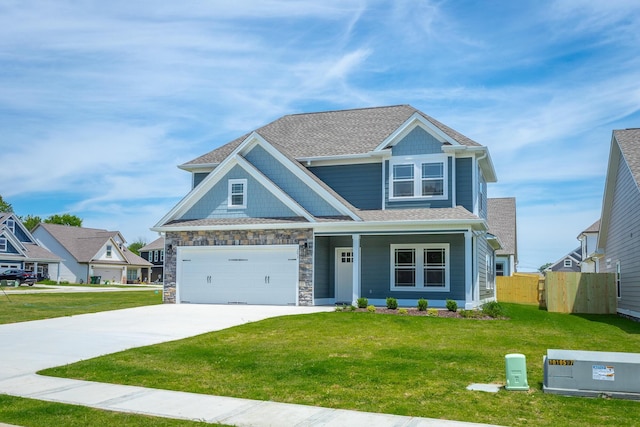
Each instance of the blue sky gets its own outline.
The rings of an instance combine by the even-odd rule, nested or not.
[[[190,189],[190,175],[176,167],[284,114],[408,103],[490,148],[499,182],[490,186],[489,197],[517,197],[520,270],[530,270],[556,259],[578,246],[577,235],[599,217],[612,129],[640,126],[640,3],[634,0],[584,1],[449,1],[411,0],[377,1],[355,0],[294,1],[277,0],[217,1],[94,1],[4,0],[0,6],[0,193],[19,215],[48,215],[67,212],[83,217],[85,226],[122,231],[129,243],[141,237],[150,242],[157,236],[150,228]]]

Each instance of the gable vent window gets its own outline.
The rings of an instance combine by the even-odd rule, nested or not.
[[[7,239],[5,238],[0,238],[0,252],[6,252],[7,250]]]
[[[8,219],[6,222],[6,224],[7,228],[12,232],[10,233],[15,233],[15,221],[12,219]]]
[[[106,248],[106,257],[111,258],[112,256],[112,252],[113,248],[112,245],[107,245]]]
[[[391,160],[390,171],[390,192],[389,197],[391,200],[406,199],[430,199],[443,200],[447,198],[447,157],[439,155],[431,155],[429,156],[422,156],[415,158],[404,158]]]
[[[247,179],[230,179],[228,186],[228,207],[238,209],[246,208],[247,192]]]
[[[573,265],[572,260],[570,259],[565,259],[564,262],[564,267],[569,267],[570,269]]]

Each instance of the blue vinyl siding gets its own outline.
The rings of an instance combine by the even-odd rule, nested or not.
[[[19,254],[18,250],[13,246],[11,242],[7,239],[7,249],[5,252],[1,252],[0,255],[0,256],[8,254]],[[0,237],[4,237],[5,236],[0,236]],[[13,262],[15,261],[10,261]]]
[[[482,186],[482,191],[478,193],[478,197],[482,199],[479,202],[479,216],[484,219],[487,219],[488,214],[487,203],[488,203],[487,198],[487,184],[485,179],[483,176],[481,171],[479,169],[478,174],[480,182],[480,186]]]
[[[493,250],[487,241],[486,236],[483,235],[478,237],[476,242],[477,248],[477,258],[479,278],[479,294],[481,300],[487,299],[495,297],[495,289],[487,289],[487,281],[488,277],[487,266],[487,255],[493,252]]]
[[[616,262],[620,262],[621,274],[621,297],[618,301],[618,308],[640,312],[640,259],[638,255],[640,251],[640,191],[623,156],[621,156],[617,174],[611,210],[604,258],[600,262],[601,272],[616,273]]]
[[[416,200],[389,200],[389,182],[391,173],[388,160],[386,161],[385,168],[385,201],[387,209],[399,209],[422,208],[448,208],[452,207],[452,192],[454,191],[452,183],[453,172],[452,163],[452,157],[447,157],[447,170],[448,188],[447,199],[441,200],[432,200],[428,199]]]
[[[298,217],[293,211],[277,198],[260,183],[239,166],[234,166],[229,173],[218,182],[192,207],[183,215],[181,219],[230,218],[242,218],[246,217],[259,218]],[[247,179],[247,209],[228,209],[228,179]]]
[[[247,160],[314,216],[338,216],[342,214],[332,206],[289,170],[280,162],[272,156],[265,150],[261,146],[257,145],[245,156]]]
[[[207,177],[209,173],[203,173],[197,172],[199,173],[194,173],[192,178],[193,180],[193,187],[191,188],[195,188],[198,185]]]
[[[314,298],[333,298],[334,294],[334,280],[331,279],[330,274],[330,269],[332,264],[331,259],[331,251],[329,238],[319,237],[315,239],[314,248]]]
[[[418,126],[411,131],[392,148],[392,155],[397,156],[431,154],[442,153],[442,143],[430,134],[420,127]]]
[[[382,179],[382,167],[381,163],[368,163],[364,164],[310,167],[309,170],[354,206],[360,209],[366,210],[381,209],[382,205],[382,191],[381,187]]]
[[[447,234],[445,235],[414,235],[392,236],[362,236],[361,241],[361,296],[373,299],[383,299],[387,297],[394,297],[398,299],[417,299],[422,298],[438,300],[450,299],[465,300],[465,261],[464,234]],[[450,262],[449,270],[450,274],[450,292],[391,291],[391,260],[390,245],[403,243],[450,243],[450,252],[449,256]]]
[[[469,212],[473,212],[473,187],[472,158],[456,158],[456,204],[465,207]]]

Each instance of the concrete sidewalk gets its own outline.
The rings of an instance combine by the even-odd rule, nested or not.
[[[365,425],[369,427],[398,426],[410,427],[457,426],[482,425],[470,423],[352,411],[179,392],[39,376],[36,371],[131,348],[184,338],[270,317],[333,310],[329,307],[301,307],[190,305],[161,305],[5,325],[0,325],[0,340],[2,344],[3,362],[0,374],[0,393],[49,401],[82,405],[101,409],[240,426],[354,426]]]

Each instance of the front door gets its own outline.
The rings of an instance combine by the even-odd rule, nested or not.
[[[353,280],[353,253],[352,248],[336,248],[335,271],[335,289],[336,303],[352,304]]]

